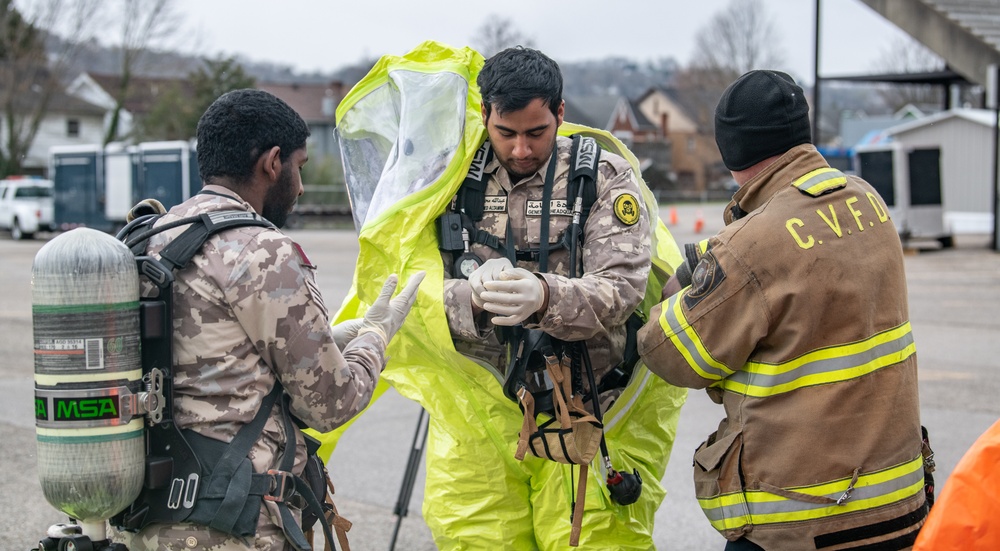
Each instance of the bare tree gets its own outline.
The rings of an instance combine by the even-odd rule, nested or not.
[[[507,48],[519,45],[530,47],[534,47],[534,40],[520,32],[514,25],[511,19],[493,14],[488,16],[482,25],[478,27],[473,36],[472,43],[483,56],[487,58]]]
[[[700,75],[703,84],[723,89],[740,75],[752,69],[777,69],[784,63],[780,51],[779,37],[774,23],[761,0],[731,0],[725,9],[715,14],[696,36],[694,53],[690,63],[691,68]]]
[[[945,64],[941,58],[915,40],[906,36],[898,36],[882,51],[880,57],[873,62],[872,67],[878,73],[898,74],[931,72],[943,69]],[[925,84],[880,85],[879,93],[887,105],[895,111],[909,104],[917,106],[941,105],[943,96],[941,87]]]
[[[175,36],[181,24],[181,16],[174,11],[174,0],[119,0],[117,4],[121,9],[117,14],[120,31],[120,45],[121,59],[119,85],[113,95],[116,103],[104,139],[105,144],[121,138],[121,115],[125,101],[129,98],[134,75],[141,71],[144,55],[152,48]]]
[[[20,11],[11,0],[0,0],[0,110],[0,118],[3,122],[3,142],[0,146],[0,175],[19,173],[51,102],[61,89],[69,68],[84,42],[90,38],[95,27],[95,15],[99,1],[95,0],[40,0],[33,2],[23,2]],[[46,49],[46,38],[57,33],[66,37],[62,40],[52,40],[53,49]]]
[[[696,34],[695,49],[688,67],[676,74],[675,83],[678,90],[689,98],[695,110],[693,114],[701,126],[708,128],[713,125],[715,105],[727,86],[740,75],[754,68],[780,68],[783,62],[780,52],[780,40],[774,23],[761,0],[731,0],[724,10],[716,13]]]

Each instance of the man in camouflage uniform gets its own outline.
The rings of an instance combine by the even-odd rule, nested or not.
[[[468,278],[453,278],[452,254],[445,253],[444,307],[456,349],[492,371],[502,381],[507,367],[507,350],[497,337],[501,329],[520,324],[565,341],[586,341],[597,381],[622,360],[626,336],[625,322],[642,300],[651,263],[649,222],[637,179],[626,159],[602,151],[596,182],[596,196],[577,251],[584,271],[570,279],[569,253],[565,248],[550,251],[547,271],[538,271],[538,247],[559,243],[572,221],[572,201],[566,201],[571,140],[556,133],[563,120],[562,78],[557,64],[539,51],[517,47],[500,52],[486,62],[477,79],[483,98],[482,115],[495,156],[484,168],[488,174],[483,219],[475,227],[499,238],[499,243],[519,251],[515,265],[498,250],[473,242],[470,251],[484,261]],[[456,446],[446,455],[428,451],[428,479],[439,479],[432,472],[443,471],[462,484],[428,486],[424,514],[440,549],[563,548],[567,543],[573,471],[568,466],[529,456],[521,463],[512,459],[517,434],[510,434],[504,448],[495,444],[480,419],[467,419],[448,427]],[[588,499],[581,540],[582,549],[629,549],[631,540],[639,539],[638,549],[652,547],[652,517],[664,494],[654,480],[639,502],[628,509],[611,504],[606,497]],[[550,162],[556,163],[552,187],[547,245],[542,243],[543,190]],[[621,390],[613,388],[601,396],[606,407]],[[657,430],[636,425],[634,431]],[[482,393],[476,400],[492,400]]]
[[[276,228],[249,226],[225,230],[209,238],[187,267],[175,273],[173,322],[174,416],[179,427],[226,443],[255,416],[265,396],[279,382],[288,396],[290,413],[316,431],[331,431],[359,413],[368,403],[385,363],[385,347],[401,324],[413,302],[422,274],[416,275],[396,298],[390,300],[397,281],[391,275],[381,295],[363,319],[349,321],[330,329],[329,315],[315,282],[314,267],[298,245]],[[204,187],[200,193],[169,211],[155,225],[161,225],[194,215],[218,211],[256,212],[280,228],[303,190],[300,171],[307,160],[306,139],[310,132],[301,117],[280,99],[259,90],[239,90],[223,95],[206,110],[198,125],[198,162]],[[132,549],[240,549],[275,550],[288,548],[275,502],[263,501],[254,541],[247,541],[204,526],[151,524],[136,534],[121,532],[117,535]],[[283,453],[295,453],[293,473],[301,475],[306,455],[302,433],[295,430],[295,450],[286,450],[282,407],[274,407],[249,455],[255,473],[278,468]],[[154,256],[188,227],[184,225],[153,236],[146,251]]]

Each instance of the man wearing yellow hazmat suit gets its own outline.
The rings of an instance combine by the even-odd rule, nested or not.
[[[654,514],[665,494],[660,485],[685,392],[651,376],[644,366],[623,363],[627,339],[626,322],[634,311],[647,312],[681,255],[656,215],[656,203],[638,178],[635,158],[608,133],[564,123],[559,66],[537,51],[519,48],[500,54],[485,65],[477,53],[427,42],[402,58],[383,58],[340,104],[337,121],[361,248],[354,291],[337,317],[343,320],[374,295],[367,281],[388,269],[400,273],[427,269],[426,287],[439,274],[441,304],[418,304],[411,317],[422,321],[405,326],[390,352],[391,361],[383,377],[430,412],[423,514],[440,549],[557,549],[570,542],[572,503],[583,504],[578,546],[587,549],[651,549]],[[508,347],[516,328],[540,330],[560,342],[586,342],[595,382],[572,385],[587,395],[592,387],[599,389],[605,444],[588,469],[527,454],[515,459],[525,416],[504,388],[515,353]],[[590,135],[601,147],[593,197],[572,258],[568,249],[556,246],[574,221],[567,203],[570,134]],[[480,217],[464,244],[461,231],[447,248],[441,241],[447,214],[460,214],[466,203],[454,199],[471,172],[480,172],[485,184]],[[641,491],[630,505],[616,502],[608,481],[617,473],[641,479]],[[497,95],[484,102],[473,84],[482,69]],[[513,76],[541,82],[551,93],[537,94],[533,84],[499,85]],[[588,482],[584,496],[577,495],[581,471]],[[486,138],[494,151],[492,159],[482,152]],[[546,256],[547,269],[540,269],[540,256]],[[583,406],[593,414],[593,399]],[[527,93],[526,101],[510,98]]]

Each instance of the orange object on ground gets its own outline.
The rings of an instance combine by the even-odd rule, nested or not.
[[[913,547],[913,551],[967,551],[1000,549],[1000,525],[997,521],[1000,516],[1000,420],[991,426],[972,446],[964,455],[950,475],[932,509]]]
[[[669,213],[669,224],[673,226],[677,225],[678,221],[678,217],[677,212],[675,207],[671,207]]]
[[[694,233],[700,233],[703,229],[704,225],[704,221],[702,212],[700,209],[696,211],[696,217],[694,227]]]

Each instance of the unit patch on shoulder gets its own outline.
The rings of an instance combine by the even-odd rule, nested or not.
[[[726,276],[714,255],[709,251],[702,255],[700,260],[692,272],[692,282],[689,290],[684,296],[685,303],[688,309],[692,309],[721,284],[724,280]]]
[[[639,204],[635,196],[630,193],[623,193],[614,200],[614,212],[616,217],[624,224],[630,226],[638,222],[640,214]]]

